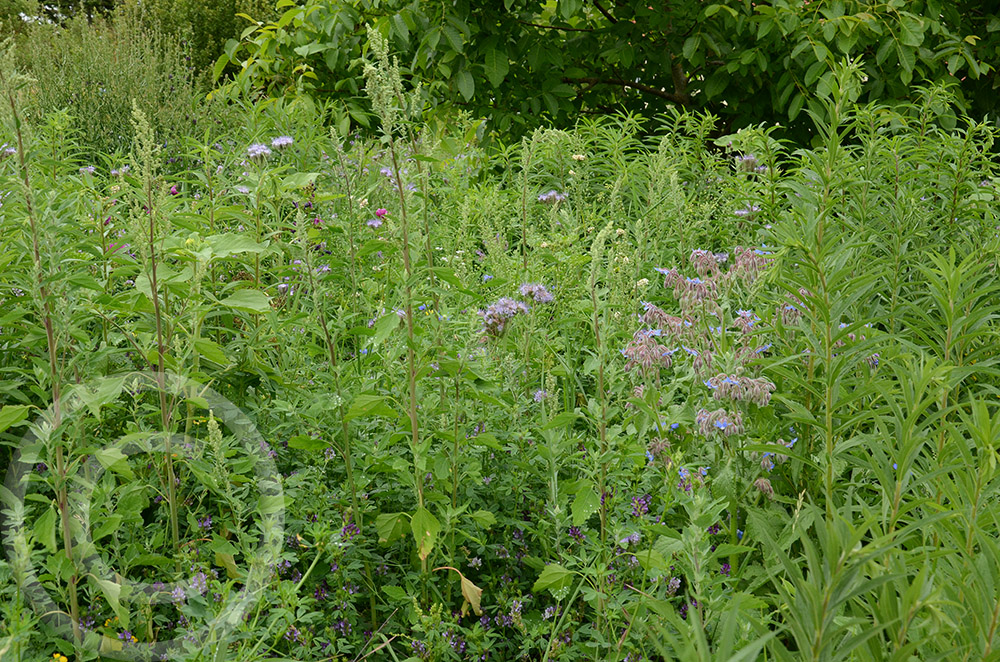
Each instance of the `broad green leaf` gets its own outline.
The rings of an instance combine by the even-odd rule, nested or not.
[[[509,70],[509,61],[505,52],[491,47],[485,54],[485,62],[484,64],[487,77],[494,88],[498,87],[503,81]]]
[[[223,235],[214,235],[206,238],[205,241],[211,248],[213,256],[220,258],[225,258],[235,254],[245,253],[256,254],[261,254],[273,251],[267,245],[258,243],[252,238],[246,235],[240,234],[225,234]]]
[[[238,579],[241,575],[239,569],[235,563],[234,557],[232,554],[220,552],[215,552],[215,563],[225,569],[228,577],[231,579]]]
[[[5,405],[0,412],[0,432],[5,430],[22,422],[27,419],[30,409],[30,405]]]
[[[97,383],[85,383],[73,389],[73,395],[80,398],[95,418],[100,418],[100,408],[116,400],[120,394],[124,383],[125,377],[100,379]]]
[[[220,366],[225,366],[230,363],[222,347],[215,342],[205,338],[196,338],[193,343],[196,350],[200,356]]]
[[[56,530],[57,514],[55,508],[50,505],[49,509],[35,522],[34,529],[36,540],[44,545],[47,550],[51,553],[55,553],[57,544],[56,537]]]
[[[97,582],[108,603],[114,612],[118,617],[121,627],[126,628],[129,626],[129,614],[128,610],[122,608],[120,601],[122,586],[112,581],[101,579],[96,579]]]
[[[373,340],[374,345],[378,345],[385,341],[389,336],[395,330],[400,326],[401,320],[399,316],[395,312],[391,312],[379,318],[375,325],[375,332]]]
[[[305,435],[296,435],[288,440],[288,446],[292,448],[310,451],[320,450],[329,447],[329,443],[321,438],[316,438]]]
[[[588,485],[576,495],[571,509],[573,522],[574,526],[580,526],[586,522],[600,507],[600,498],[592,487]]]
[[[392,600],[398,602],[410,602],[410,596],[400,587],[392,585],[382,586],[382,591]]]
[[[132,480],[135,476],[128,464],[128,458],[119,448],[106,448],[95,451],[94,455],[101,465],[106,469]]]
[[[534,584],[532,590],[534,592],[538,592],[546,589],[555,592],[568,587],[572,581],[573,577],[573,572],[558,564],[550,564],[545,566],[541,574]]]
[[[463,97],[466,101],[470,101],[474,95],[475,87],[474,77],[469,71],[462,69],[457,73],[456,78],[458,88]]]
[[[433,549],[436,539],[437,534],[440,532],[441,526],[437,519],[425,508],[418,508],[411,520],[411,528],[417,548],[418,555],[423,561],[427,558]]]
[[[668,569],[668,565],[664,558],[659,552],[654,549],[650,549],[637,552],[635,556],[644,569],[648,571],[652,569],[664,571]]]
[[[405,513],[387,513],[376,516],[376,527],[379,537],[379,542],[390,543],[404,536],[407,530],[409,521],[409,516]]]
[[[347,421],[371,416],[396,417],[397,413],[386,402],[386,397],[369,394],[359,394],[352,402],[345,417]]]
[[[92,530],[91,541],[96,542],[113,533],[118,529],[122,520],[122,516],[116,513],[102,519],[96,529]]]
[[[234,309],[257,313],[263,313],[270,310],[270,300],[263,292],[251,289],[243,289],[224,299],[221,303],[226,306]]]
[[[497,522],[495,515],[491,512],[486,510],[478,510],[468,515],[475,523],[483,528],[488,529]]]
[[[286,176],[282,182],[282,187],[286,190],[296,190],[314,184],[320,173],[311,172],[309,173],[296,173]]]

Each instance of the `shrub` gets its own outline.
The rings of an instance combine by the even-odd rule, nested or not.
[[[85,153],[127,151],[133,138],[129,123],[131,104],[134,99],[150,119],[153,129],[161,143],[168,143],[196,130],[198,124],[205,116],[204,108],[199,108],[203,81],[192,66],[186,45],[143,25],[139,12],[125,6],[111,19],[97,19],[89,23],[83,18],[72,18],[64,25],[34,24],[22,35],[17,50],[20,66],[35,80],[27,89],[27,105],[31,117],[38,119],[65,108],[78,124],[88,127],[80,135],[78,145]]]

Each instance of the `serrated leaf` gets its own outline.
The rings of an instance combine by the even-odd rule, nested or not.
[[[498,87],[503,81],[509,70],[509,62],[506,53],[495,48],[491,48],[486,52],[484,64],[486,75],[494,88]]]
[[[401,588],[397,586],[389,585],[382,587],[382,591],[394,601],[399,602],[409,602],[409,595]]]
[[[456,80],[459,91],[466,101],[470,101],[474,95],[475,89],[475,83],[474,78],[471,73],[463,69],[458,72],[456,76]]]
[[[483,528],[488,529],[498,521],[492,512],[485,510],[478,510],[469,514],[470,519]]]

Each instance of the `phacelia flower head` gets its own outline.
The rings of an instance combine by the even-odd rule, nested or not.
[[[268,146],[262,143],[255,143],[248,146],[247,153],[248,157],[252,159],[261,159],[271,155],[272,152]]]
[[[533,300],[537,303],[549,303],[555,300],[553,296],[544,285],[536,283],[527,283],[522,285],[519,289],[520,294],[524,297]]]
[[[506,329],[507,323],[520,313],[527,313],[529,309],[525,303],[508,297],[503,297],[485,309],[478,312],[483,321],[483,330],[487,335],[498,337],[502,335]]]
[[[538,196],[538,202],[545,204],[553,204],[561,202],[565,200],[567,196],[563,193],[560,193],[554,190],[550,190],[544,193],[543,193]]]
[[[276,149],[282,149],[289,146],[293,145],[294,139],[290,136],[284,135],[274,138],[271,142],[271,146]]]

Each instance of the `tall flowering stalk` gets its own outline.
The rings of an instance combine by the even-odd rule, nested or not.
[[[415,337],[411,286],[413,269],[410,253],[410,232],[405,191],[399,165],[398,151],[395,138],[395,130],[400,121],[400,109],[397,104],[403,99],[402,85],[397,63],[389,59],[387,42],[376,29],[369,27],[368,38],[375,63],[365,62],[366,92],[371,99],[373,108],[381,120],[384,139],[388,145],[394,175],[393,180],[400,204],[400,220],[402,239],[402,253],[405,273],[404,294],[404,308],[407,336],[408,415],[411,429],[411,446],[416,496],[419,508],[424,508],[424,478],[420,466],[420,434],[417,413]]]
[[[142,200],[145,223],[140,218],[135,220],[137,228],[144,236],[145,249],[144,257],[147,262],[151,298],[153,304],[157,351],[156,370],[162,430],[164,434],[165,470],[172,543],[179,550],[180,542],[176,493],[176,481],[169,428],[171,423],[171,410],[168,406],[165,387],[165,358],[166,348],[164,315],[165,295],[162,304],[158,282],[158,257],[156,249],[158,205],[158,180],[156,176],[155,158],[158,148],[151,126],[146,116],[133,100],[133,123],[136,133],[136,151],[134,155],[136,169],[142,185]]]
[[[51,292],[44,276],[40,245],[42,229],[35,209],[26,148],[25,129],[15,97],[15,91],[24,82],[13,69],[12,54],[4,43],[0,55],[0,88],[5,94],[17,142],[16,161],[20,176],[30,230],[32,246],[31,255],[40,314],[45,332],[52,403],[51,431],[57,435],[62,424],[62,380],[58,359],[59,349],[50,301]],[[67,486],[67,460],[62,443],[57,443],[55,449],[55,464],[57,504],[60,515],[63,546],[68,562],[75,567],[73,543]],[[74,570],[68,581],[68,591],[70,602],[70,614],[75,642],[79,645],[81,640],[77,586],[79,578]]]

